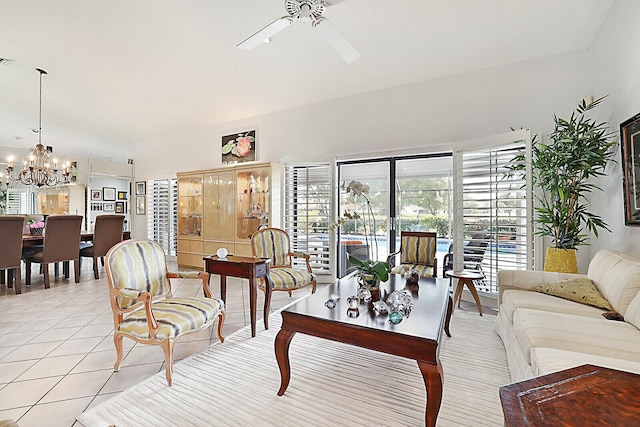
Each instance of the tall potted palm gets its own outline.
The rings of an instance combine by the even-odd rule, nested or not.
[[[560,118],[554,114],[554,130],[549,136],[550,141],[547,145],[535,138],[532,142],[532,181],[534,188],[540,189],[536,196],[537,205],[535,209],[537,216],[534,221],[537,225],[536,234],[549,237],[552,245],[547,248],[544,267],[545,271],[578,272],[575,251],[578,246],[585,245],[588,231],[597,237],[600,229],[611,231],[603,218],[591,211],[589,197],[594,190],[603,191],[593,182],[593,178],[604,175],[605,167],[615,154],[611,148],[617,144],[607,122],[598,122],[594,119],[586,117],[586,113],[600,104],[605,97],[589,102],[581,101],[568,120]],[[524,153],[513,159],[511,169],[524,171]]]

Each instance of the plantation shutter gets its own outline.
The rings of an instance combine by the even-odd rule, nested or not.
[[[153,240],[162,246],[166,254],[171,256],[175,256],[177,251],[177,179],[168,179],[152,180],[147,183],[147,222],[148,228],[147,235],[149,239]]]
[[[521,174],[511,174],[507,166],[518,153],[524,151],[530,160],[531,142],[529,130],[510,133],[483,139],[484,144],[480,147],[457,152],[455,158],[454,179],[456,183],[456,218],[454,243],[455,249],[455,269],[469,268],[468,263],[464,263],[464,245],[473,237],[486,232],[486,250],[480,266],[486,277],[481,290],[493,293],[497,292],[497,272],[501,269],[511,269],[520,270],[533,268],[532,201],[531,183]]]
[[[19,189],[9,188],[7,190],[7,195],[6,214],[25,214],[29,212],[28,207],[28,188]]]
[[[299,165],[284,165],[284,228],[290,236],[292,250],[309,254],[311,266],[315,274],[330,274],[330,232],[329,227],[331,220],[331,164]],[[300,266],[304,266],[304,260],[297,258],[296,263]]]

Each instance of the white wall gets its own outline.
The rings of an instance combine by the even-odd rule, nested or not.
[[[595,90],[600,93],[609,93],[612,106],[610,116],[606,118],[614,130],[618,131],[620,123],[640,112],[640,28],[635,21],[640,14],[640,3],[636,0],[618,0],[614,4],[608,17],[598,35],[592,49],[593,82]],[[617,163],[608,168],[606,178],[601,178],[598,183],[605,191],[592,199],[594,211],[603,217],[608,223],[612,231],[600,233],[598,238],[592,237],[589,258],[602,248],[610,248],[633,254],[640,257],[640,226],[629,227],[624,225],[624,210],[620,147],[617,147]]]
[[[220,166],[220,137],[225,134],[253,128],[257,129],[258,153],[260,161],[279,161],[282,157],[312,160],[322,156],[338,156],[395,150],[429,151],[430,147],[440,147],[462,140],[502,133],[513,127],[530,127],[534,133],[548,133],[552,127],[551,115],[568,116],[582,97],[610,95],[597,113],[616,130],[620,123],[640,111],[640,29],[633,20],[640,15],[640,2],[633,0],[618,0],[614,4],[590,51],[552,57],[379,91],[199,129],[188,129],[157,139],[137,143],[133,150],[136,167],[136,181],[171,176],[180,171],[203,169]],[[591,246],[579,250],[579,264],[582,272],[590,259],[599,248],[612,248],[640,255],[640,227],[624,227],[621,168],[618,163],[607,169],[608,176],[598,181],[605,191],[593,198],[593,209],[605,218],[614,232],[602,232],[598,238],[591,238]],[[134,216],[136,237],[143,237],[145,216]]]

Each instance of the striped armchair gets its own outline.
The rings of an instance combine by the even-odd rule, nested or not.
[[[114,339],[117,355],[114,371],[118,371],[123,357],[123,338],[127,337],[139,343],[157,345],[163,349],[165,361],[166,377],[169,387],[172,383],[173,351],[176,340],[182,337],[199,331],[210,326],[218,319],[218,336],[223,343],[222,327],[224,322],[224,302],[220,299],[213,298],[209,285],[209,273],[197,272],[172,273],[167,271],[165,256],[162,247],[153,241],[143,240],[127,240],[113,246],[106,255],[105,266],[110,292],[110,302],[114,317]],[[203,290],[205,297],[187,298],[172,298],[170,279],[173,278],[198,278],[202,280]]]
[[[290,249],[290,240],[288,235],[284,230],[277,228],[264,228],[254,233],[251,239],[252,252],[254,257],[271,259],[269,276],[272,284],[272,290],[283,291],[287,291],[291,297],[292,291],[312,284],[312,293],[315,293],[317,284],[315,274],[313,274],[309,261],[309,255],[298,252],[292,252]],[[304,258],[306,265],[306,271],[301,269],[296,269],[292,267],[292,257]],[[259,281],[258,285],[264,292],[265,288],[264,278]]]
[[[411,269],[416,269],[421,277],[437,277],[437,260],[436,256],[437,242],[437,235],[433,232],[401,232],[401,245],[400,250],[389,255],[387,259],[388,263],[392,264],[393,259],[396,255],[400,255],[400,263],[392,268],[391,273],[403,275]]]

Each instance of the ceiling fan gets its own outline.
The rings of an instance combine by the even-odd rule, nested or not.
[[[291,24],[297,21],[312,23],[312,27],[316,29],[325,40],[347,63],[351,63],[361,55],[346,38],[327,20],[322,15],[326,7],[335,5],[345,0],[285,0],[285,5],[288,15],[282,17],[268,25],[239,44],[238,47],[244,49],[249,50],[268,40],[274,35],[287,27]]]

